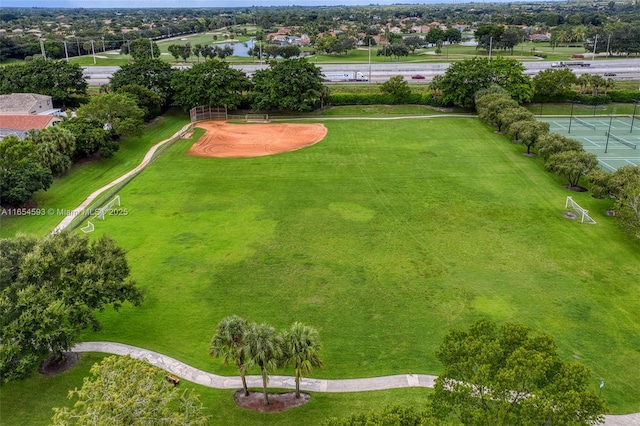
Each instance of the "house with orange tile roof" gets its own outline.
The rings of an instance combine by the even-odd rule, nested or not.
[[[56,124],[62,120],[61,118],[53,115],[18,115],[0,114],[0,139],[10,135],[15,135],[21,140],[23,139],[28,131],[36,129],[41,130]]]
[[[54,125],[62,120],[59,116],[61,110],[53,107],[52,96],[28,93],[14,93],[9,95],[0,95],[0,139],[10,135],[15,135],[20,139],[24,139],[26,132],[33,129],[43,129]]]

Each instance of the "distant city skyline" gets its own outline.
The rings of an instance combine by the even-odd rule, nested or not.
[[[190,0],[186,2],[182,0],[0,0],[0,7],[4,8],[9,7],[70,8],[102,8],[106,9],[125,8],[204,8],[227,7],[241,7],[298,6],[326,6],[349,5],[347,6],[378,4],[380,5],[401,4],[471,3],[471,0],[451,0],[447,1],[439,0],[323,0],[203,0]],[[511,0],[489,0],[486,2],[499,2]]]

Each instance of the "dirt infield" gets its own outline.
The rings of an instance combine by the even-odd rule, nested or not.
[[[320,141],[326,136],[327,130],[323,124],[232,124],[215,121],[197,123],[197,127],[207,130],[205,134],[187,151],[187,155],[209,157],[227,158],[232,157],[250,157],[263,156],[292,151],[315,144]]]

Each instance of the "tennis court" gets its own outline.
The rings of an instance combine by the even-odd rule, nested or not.
[[[539,117],[538,120],[550,123],[550,132],[557,133],[580,141],[586,151],[597,155],[600,167],[608,171],[612,171],[627,165],[640,165],[640,118],[627,115],[576,117]]]

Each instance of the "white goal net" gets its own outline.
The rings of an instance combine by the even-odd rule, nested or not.
[[[581,223],[596,224],[596,221],[588,215],[588,210],[584,209],[573,200],[571,196],[567,196],[566,202],[565,204],[565,208],[573,210],[581,219]]]
[[[98,209],[96,214],[95,217],[97,219],[104,220],[105,218],[105,214],[110,211],[111,208],[115,206],[119,207],[120,205],[120,199],[119,195],[116,195],[115,197],[104,206],[102,208]]]

